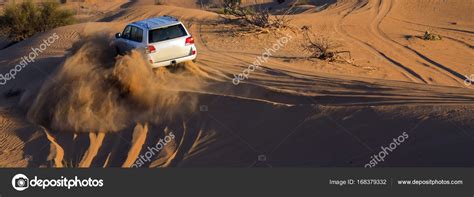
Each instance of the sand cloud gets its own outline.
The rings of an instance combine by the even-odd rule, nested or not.
[[[196,108],[197,98],[182,91],[201,88],[199,81],[190,71],[178,73],[171,73],[164,68],[163,72],[155,73],[138,51],[121,57],[115,57],[107,37],[103,36],[89,37],[83,42],[76,44],[70,55],[51,78],[44,83],[28,111],[28,117],[30,121],[50,128],[54,130],[79,132],[98,131],[118,131],[128,126],[134,122],[156,122],[179,114],[192,112]]]

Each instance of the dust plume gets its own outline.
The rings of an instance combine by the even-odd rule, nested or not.
[[[50,128],[54,130],[79,132],[100,131],[112,132],[121,130],[136,122],[155,122],[165,120],[184,113],[191,113],[197,106],[197,97],[185,92],[202,88],[201,80],[193,69],[174,73],[164,69],[155,73],[140,53],[136,51],[124,56],[114,57],[114,53],[108,38],[101,36],[92,37],[74,46],[69,57],[65,60],[55,73],[42,86],[28,111],[28,119],[33,122]]]

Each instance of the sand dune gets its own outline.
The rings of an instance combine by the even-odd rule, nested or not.
[[[0,167],[131,167],[153,148],[171,135],[175,136],[140,167],[268,167],[315,166],[362,167],[379,148],[404,131],[410,135],[410,140],[380,166],[474,166],[474,159],[465,156],[473,153],[473,135],[474,91],[464,83],[466,77],[474,73],[473,55],[474,36],[473,3],[468,1],[416,0],[351,0],[317,1],[291,16],[295,30],[307,25],[317,33],[331,36],[341,42],[344,50],[350,50],[356,65],[307,60],[301,48],[304,38],[298,31],[292,31],[246,36],[231,36],[234,26],[220,22],[218,14],[200,9],[202,4],[194,1],[164,1],[162,6],[146,0],[123,4],[120,8],[107,8],[97,21],[62,27],[45,32],[0,51],[0,72],[5,73],[24,55],[55,32],[60,38],[35,61],[0,89],[3,95],[0,99],[2,128],[0,132]],[[186,70],[175,72],[164,70],[156,73],[149,69],[137,53],[114,60],[107,49],[114,33],[121,31],[128,22],[161,15],[173,15],[184,21],[195,38],[199,53],[197,62],[188,64]],[[272,56],[269,61],[253,72],[237,86],[232,84],[233,74],[240,73],[278,39],[286,35],[292,36],[293,40]],[[443,36],[441,41],[425,41],[419,38],[427,29]],[[119,81],[118,86],[108,84],[109,79]],[[258,5],[269,6],[269,1],[261,1]],[[129,90],[126,97],[121,96],[122,90]]]
[[[337,4],[322,13],[308,14],[315,17],[332,18],[326,20],[336,20],[328,31],[335,31],[337,35],[348,41],[347,46],[354,49],[358,57],[369,61],[373,64],[384,65],[388,68],[392,68],[403,76],[393,76],[398,80],[406,80],[430,84],[460,86],[468,74],[472,72],[472,64],[468,56],[472,56],[472,49],[469,43],[460,43],[455,40],[469,40],[470,34],[462,34],[452,35],[441,29],[432,30],[432,28],[425,26],[419,26],[415,31],[411,28],[404,28],[407,24],[399,23],[402,17],[419,14],[419,11],[412,8],[408,8],[411,3],[396,1],[349,1],[345,3]],[[443,43],[427,43],[415,38],[427,30],[438,32],[452,36],[454,38],[444,40]],[[449,7],[445,1],[418,1],[418,5],[428,4],[434,9]],[[464,16],[457,18],[461,21],[471,17],[468,10],[472,8],[472,4],[456,12]],[[458,50],[452,50],[461,54],[454,59],[451,51],[443,49],[448,45]],[[438,16],[428,16],[432,19],[444,18],[442,12],[438,12]],[[444,22],[439,20],[432,20],[431,24]],[[361,56],[355,48],[361,49]],[[300,22],[311,22],[304,19]]]

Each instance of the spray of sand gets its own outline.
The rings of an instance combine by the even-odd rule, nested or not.
[[[133,52],[127,55],[119,57],[114,57],[113,49],[108,42],[109,38],[99,37],[89,38],[73,47],[71,54],[58,69],[55,74],[43,84],[28,111],[28,119],[33,122],[58,131],[88,132],[93,131],[105,131],[109,132],[118,131],[138,122],[155,122],[173,118],[184,113],[191,113],[196,107],[198,101],[196,96],[187,92],[203,88],[196,67],[191,64],[192,69],[174,73],[164,69],[157,72],[153,71],[139,52]]]

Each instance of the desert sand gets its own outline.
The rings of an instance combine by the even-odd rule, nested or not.
[[[6,73],[47,38],[54,34],[58,35],[58,39],[25,68],[0,88],[0,167],[133,167],[134,162],[167,136],[174,135],[173,139],[139,167],[363,167],[374,154],[404,132],[408,133],[409,139],[377,167],[470,167],[474,166],[474,85],[465,84],[466,78],[474,74],[474,3],[470,1],[422,0],[316,0],[310,5],[297,5],[290,17],[295,30],[253,35],[234,35],[238,26],[223,23],[219,14],[206,10],[213,1],[163,0],[158,6],[151,0],[113,1],[96,7],[97,12],[81,12],[84,22],[54,29],[38,34],[31,38],[0,50],[0,73]],[[108,49],[115,33],[121,31],[127,23],[161,15],[175,16],[185,23],[195,39],[199,52],[197,62],[186,64],[186,70],[174,71],[163,69],[154,72],[135,54],[114,59]],[[318,34],[329,35],[342,44],[342,49],[351,51],[354,64],[328,62],[308,59],[301,45],[307,42],[298,30],[305,25]],[[241,73],[279,39],[284,36],[291,36],[292,40],[271,56],[268,61],[237,85],[232,83],[235,74]],[[246,6],[271,7],[275,10],[291,6],[292,1],[279,4],[269,1],[243,1]],[[426,31],[434,32],[444,38],[438,41],[426,41],[419,38]],[[123,98],[119,88],[106,82],[111,77],[128,90],[129,97]],[[77,6],[72,3],[65,7]]]

